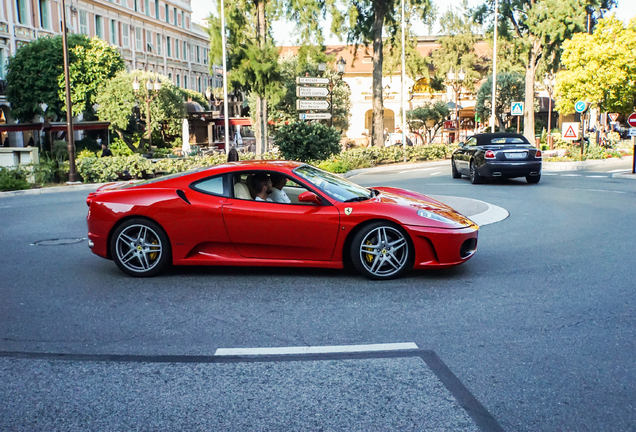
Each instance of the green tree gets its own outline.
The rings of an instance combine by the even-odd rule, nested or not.
[[[636,53],[636,17],[627,25],[613,16],[603,19],[599,20],[592,35],[578,34],[564,43],[562,59],[563,70],[557,74],[556,99],[555,109],[565,114],[574,112],[574,104],[579,100],[585,100],[601,110],[618,112],[628,114],[636,107],[636,66],[634,62],[634,53]]]
[[[8,83],[7,98],[11,104],[13,117],[23,122],[30,122],[35,115],[43,115],[40,103],[48,104],[47,115],[51,117],[62,117],[65,112],[65,97],[63,81],[63,46],[62,35],[50,38],[40,38],[22,47],[9,59],[7,79]],[[123,68],[124,64],[116,49],[82,35],[69,35],[68,39],[71,82],[71,98],[75,115],[88,109],[88,114],[92,113],[92,107],[97,86]]]
[[[434,103],[428,102],[421,106],[406,112],[408,126],[411,131],[418,131],[422,128],[427,137],[427,141],[431,144],[439,131],[443,126],[444,120],[450,115],[450,110],[446,102],[438,101]]]
[[[523,75],[516,73],[501,73],[497,75],[497,86],[495,98],[495,115],[498,121],[499,130],[503,131],[511,116],[510,113],[512,102],[520,101],[524,99],[525,87]],[[476,114],[483,118],[489,118],[492,110],[492,76],[491,74],[481,86],[477,93],[477,101],[475,109]],[[534,142],[534,130],[533,133],[533,140],[530,142]]]
[[[388,35],[387,43],[399,47],[398,41],[400,22],[400,2],[393,0],[346,0],[339,4],[326,2],[332,14],[332,33],[337,34],[347,34],[347,44],[353,44],[356,53],[361,44],[365,46],[372,44],[373,50],[373,82],[372,86],[373,100],[372,143],[376,146],[383,146],[383,132],[384,128],[383,115],[382,85],[384,50],[383,29]],[[428,0],[413,0],[406,2],[407,16],[417,17],[425,22],[430,23],[435,14],[432,2]]]
[[[523,43],[525,73],[524,135],[533,142],[535,134],[534,122],[535,92],[535,80],[539,63],[543,61],[546,69],[555,70],[559,65],[562,43],[574,34],[585,30],[588,16],[588,8],[593,8],[599,4],[598,0],[488,0],[476,10],[477,21],[482,23],[494,13],[494,2],[499,1],[499,13],[500,20],[498,24],[499,34],[504,38],[512,40],[515,35],[518,41]]]
[[[97,114],[100,120],[111,122],[110,128],[127,144],[132,151],[139,152],[145,148],[146,138],[145,133],[138,144],[135,143],[135,133],[140,132],[140,128],[147,131],[147,105],[144,98],[146,94],[145,84],[151,77],[154,81],[158,76],[153,73],[135,70],[131,72],[121,72],[110,80],[103,83],[98,90],[96,99],[98,106]],[[150,104],[150,129],[159,132],[164,143],[174,137],[181,136],[182,120],[186,117],[182,91],[173,85],[168,77],[159,76],[162,82],[161,89]],[[138,95],[133,91],[132,83],[136,76],[141,83]],[[137,124],[138,118],[141,124]]]
[[[299,113],[296,109],[296,86],[297,88],[296,77],[303,76],[308,73],[312,76],[319,76],[318,66],[315,60],[301,56],[291,56],[280,61],[282,81],[285,93],[269,113],[269,120],[276,128],[286,124],[298,122]],[[333,126],[340,130],[347,130],[349,126],[349,121],[351,106],[351,92],[349,87],[341,78],[332,65],[328,64],[323,76],[331,79],[334,84],[333,91]],[[323,124],[330,124],[330,120],[323,120]]]

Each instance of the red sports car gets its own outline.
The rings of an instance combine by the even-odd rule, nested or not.
[[[460,264],[470,258],[476,250],[479,226],[451,208],[422,194],[389,187],[365,188],[340,177],[303,163],[284,161],[247,161],[229,163],[135,183],[114,183],[103,186],[87,198],[89,209],[87,218],[89,246],[96,255],[113,260],[122,271],[132,276],[154,276],[169,265],[216,265],[342,268],[349,261],[360,273],[372,279],[388,279],[400,276],[412,268],[418,269],[448,267]]]

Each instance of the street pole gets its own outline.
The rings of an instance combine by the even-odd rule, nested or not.
[[[401,55],[402,55],[401,74],[401,99],[402,121],[402,141],[404,152],[404,162],[406,162],[406,113],[404,100],[405,72],[405,33],[406,27],[404,18],[405,12],[404,0],[402,0],[401,3],[401,46],[402,50]]]
[[[148,135],[149,147],[149,151],[152,152],[152,137],[151,122],[150,103],[151,101],[150,96],[148,88],[146,92],[147,112],[147,123]]]
[[[493,68],[492,91],[492,96],[491,119],[491,132],[494,133],[495,131],[495,112],[496,90],[497,59],[497,49],[498,27],[498,0],[495,0],[494,23],[494,32],[493,55]]]
[[[228,115],[229,111],[228,104],[227,77],[226,45],[225,23],[224,12],[224,0],[221,0],[221,24],[222,46],[222,50],[223,80],[223,88],[224,110],[224,123],[225,131],[224,135],[225,139],[225,150],[226,154],[229,153],[229,120]]]
[[[333,80],[334,79],[330,78],[330,111],[331,115],[330,122],[330,127],[333,127],[333,84]]]
[[[61,4],[62,10],[62,24],[63,46],[64,68],[65,87],[66,97],[67,127],[67,148],[69,156],[69,183],[74,183],[77,181],[75,160],[75,150],[73,128],[73,119],[70,86],[69,66],[68,45],[67,33],[66,16],[65,0],[62,0]]]
[[[457,135],[455,141],[456,142],[460,141],[459,140],[459,123],[460,125],[459,118],[458,99],[458,92],[456,88],[456,83],[453,88],[455,92],[455,101],[456,121],[456,127]]]

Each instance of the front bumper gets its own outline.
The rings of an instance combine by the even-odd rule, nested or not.
[[[517,162],[503,161],[486,161],[482,166],[477,168],[477,171],[480,176],[487,177],[503,177],[508,178],[540,175],[542,163],[541,161],[521,161]]]
[[[458,265],[466,261],[472,257],[476,251],[479,227],[476,225],[458,229],[443,229],[415,226],[405,226],[413,242],[415,252],[414,269],[444,268]]]

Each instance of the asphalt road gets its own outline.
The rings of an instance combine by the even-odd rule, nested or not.
[[[85,191],[0,199],[2,259],[0,265],[0,378],[0,399],[10,402],[0,409],[0,430],[14,430],[486,430],[540,431],[636,431],[636,373],[634,368],[636,315],[636,274],[633,257],[636,181],[613,179],[609,170],[545,173],[538,186],[514,179],[472,186],[467,179],[452,180],[448,165],[425,170],[399,167],[391,171],[364,173],[350,178],[360,184],[403,187],[433,195],[476,199],[507,209],[509,218],[481,228],[477,254],[462,266],[442,271],[414,272],[402,280],[375,283],[345,271],[294,269],[177,268],[156,279],[131,279],[120,272],[113,263],[94,256],[85,245]],[[321,346],[414,342],[421,349],[411,357],[317,358],[300,361],[217,362],[213,357],[218,348]],[[78,239],[78,243],[36,246],[32,243],[54,239]],[[34,355],[21,358],[7,352],[71,354],[60,358]],[[424,352],[438,356],[443,366],[427,363]],[[131,360],[113,355],[136,355]]]

